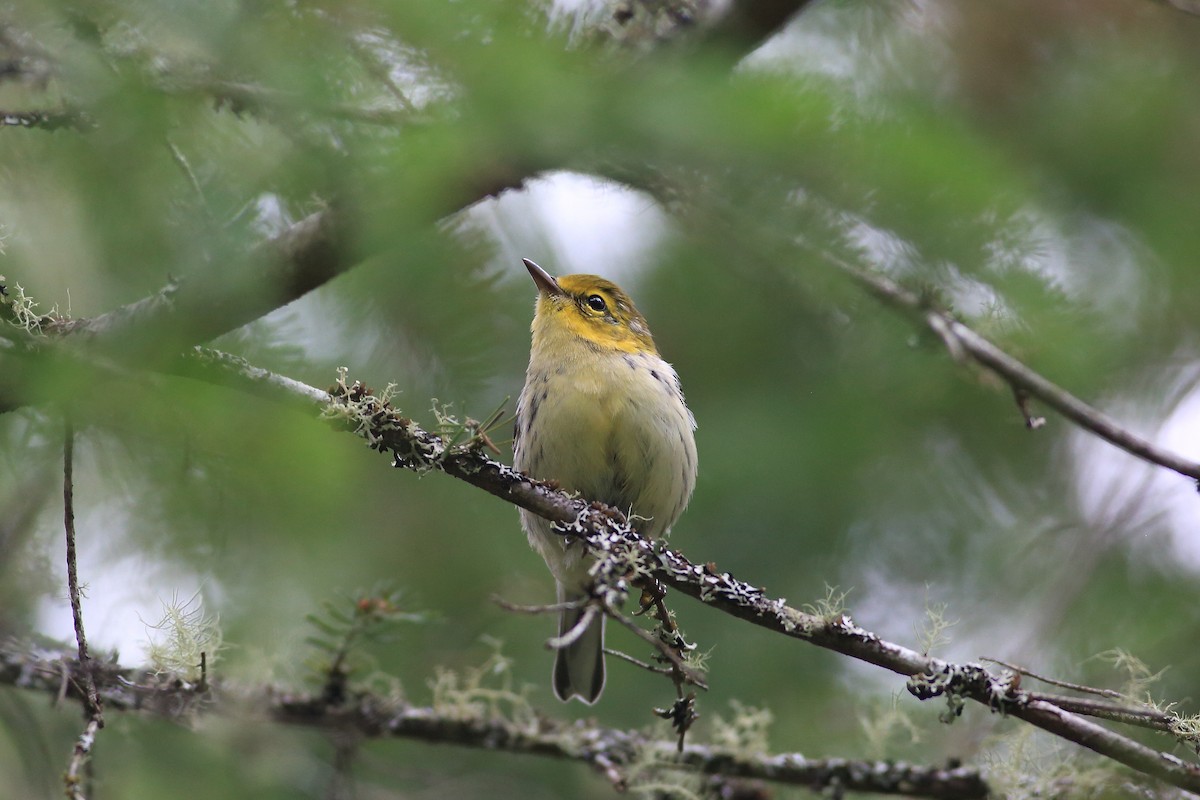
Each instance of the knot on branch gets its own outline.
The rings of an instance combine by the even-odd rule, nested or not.
[[[989,697],[989,706],[995,711],[1004,712],[1004,705],[1011,700],[1012,683],[997,681],[982,665],[971,663],[960,665],[937,661],[931,664],[933,670],[910,676],[907,685],[908,692],[921,701],[941,696],[946,697],[947,707],[939,716],[940,721],[948,724],[961,715],[965,703],[964,697]]]

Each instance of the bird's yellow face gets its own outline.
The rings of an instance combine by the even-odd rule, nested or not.
[[[598,276],[582,274],[554,278],[532,262],[526,261],[526,265],[539,289],[532,330],[536,349],[539,344],[551,346],[569,346],[570,340],[577,340],[593,350],[658,354],[646,321],[628,296],[612,282]]]

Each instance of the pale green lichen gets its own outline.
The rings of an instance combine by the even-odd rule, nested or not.
[[[760,708],[744,704],[735,699],[730,701],[731,716],[727,717],[714,713],[710,737],[714,745],[739,757],[749,760],[769,752],[769,730],[774,721],[772,712],[766,708]]]
[[[883,706],[858,714],[858,721],[864,733],[864,741],[868,754],[877,759],[882,759],[893,755],[896,748],[919,744],[922,740],[922,734],[910,715],[900,708],[898,695],[893,694]]]
[[[785,605],[779,609],[779,617],[786,632],[795,634],[805,638],[810,638],[819,621],[815,615],[802,612],[789,606]]]
[[[459,720],[504,720],[519,729],[533,731],[537,729],[537,716],[529,700],[529,694],[533,687],[527,685],[519,689],[515,688],[511,659],[503,654],[501,641],[485,636],[482,640],[492,651],[482,664],[457,671],[442,667],[436,668],[435,675],[429,683],[432,693],[432,707],[440,715]]]
[[[1114,669],[1125,673],[1126,680],[1119,692],[1127,697],[1139,699],[1149,702],[1150,695],[1149,688],[1159,681],[1166,670],[1154,672],[1140,658],[1125,650],[1116,648],[1096,654],[1093,658],[1110,664]]]
[[[1148,796],[1107,762],[1090,759],[1075,748],[1067,745],[1061,740],[1028,726],[1018,726],[1010,732],[993,738],[979,757],[991,789],[991,796],[1005,800],[1044,800],[1048,798],[1066,798],[1082,800],[1093,798],[1144,798]]]
[[[636,797],[669,800],[701,800],[707,796],[704,777],[694,770],[680,767],[675,761],[676,753],[674,746],[667,746],[664,742],[673,737],[666,725],[658,725],[648,733],[636,748],[630,761],[624,768],[625,780],[628,792]]]
[[[948,607],[946,603],[931,603],[927,600],[925,608],[925,616],[919,626],[914,626],[914,632],[918,641],[923,655],[928,656],[936,649],[949,644],[951,640],[946,631],[958,624],[958,619],[953,620],[947,619],[946,612]]]
[[[6,296],[0,298],[8,310],[10,324],[33,336],[39,336],[44,335],[43,327],[46,317],[40,314],[36,310],[39,304],[30,297],[19,283],[13,283]],[[0,277],[0,284],[4,279]]]
[[[846,600],[851,590],[843,590],[827,583],[825,587],[825,595],[814,603],[802,606],[803,610],[809,614],[818,617],[827,622],[832,622],[837,620],[847,613]]]
[[[699,650],[694,644],[681,655],[685,666],[689,669],[702,675],[708,672],[709,664],[714,647],[704,651]],[[681,630],[680,635],[683,635]]]
[[[218,617],[206,615],[199,591],[184,603],[173,595],[170,602],[162,601],[163,615],[157,623],[145,623],[149,639],[145,646],[146,656],[154,672],[172,674],[192,683],[202,678],[201,663],[210,668],[218,659],[224,643]]]
[[[1180,740],[1196,749],[1200,749],[1200,715],[1186,717],[1173,713],[1169,728],[1170,733]]]

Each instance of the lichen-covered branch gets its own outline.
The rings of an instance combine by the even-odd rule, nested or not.
[[[92,671],[102,700],[112,710],[149,712],[174,718],[198,712],[254,716],[285,724],[351,732],[367,738],[400,738],[580,761],[619,780],[625,768],[651,759],[657,768],[721,776],[726,779],[754,779],[821,790],[837,786],[840,790],[930,798],[983,798],[989,788],[977,770],[960,766],[940,767],[840,759],[807,759],[797,754],[746,754],[708,745],[692,744],[677,754],[673,742],[657,740],[647,734],[602,727],[591,721],[565,722],[529,712],[506,717],[458,705],[452,708],[415,705],[401,699],[356,691],[341,701],[332,701],[327,693],[288,692],[266,687],[237,687],[211,681],[206,685],[102,662]],[[31,647],[11,641],[0,642],[0,683],[56,696],[65,689],[68,698],[81,700],[84,672],[77,658],[65,651]]]
[[[1020,688],[1010,672],[993,673],[979,663],[955,664],[882,639],[857,625],[846,613],[823,616],[802,611],[717,567],[714,563],[695,563],[679,551],[641,537],[618,509],[571,496],[547,483],[530,478],[485,455],[481,441],[474,439],[452,446],[393,409],[388,402],[360,383],[348,381],[343,373],[322,411],[328,422],[363,437],[371,448],[391,455],[393,466],[424,472],[441,471],[554,522],[562,533],[582,540],[601,563],[599,573],[608,581],[631,583],[648,576],[715,609],[784,635],[872,664],[907,677],[909,693],[922,700],[942,697],[948,704],[947,722],[960,713],[965,700],[973,700],[994,712],[1016,717],[1129,767],[1189,791],[1200,792],[1200,766],[1142,744]],[[242,385],[250,379],[245,372],[262,373],[239,360],[214,358],[208,362],[206,380]],[[306,386],[289,400],[312,404],[322,393]],[[253,380],[260,393],[284,386]]]

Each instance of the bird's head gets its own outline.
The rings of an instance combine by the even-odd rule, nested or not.
[[[562,276],[556,279],[535,263],[527,259],[522,259],[539,290],[532,327],[534,346],[584,346],[600,352],[643,353],[657,354],[656,348],[646,321],[626,293],[609,280],[593,275],[582,274]]]

